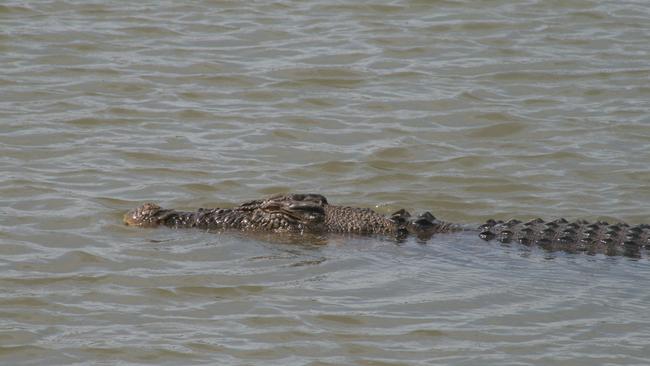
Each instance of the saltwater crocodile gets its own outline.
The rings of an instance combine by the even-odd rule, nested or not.
[[[589,222],[584,220],[568,221],[562,218],[551,221],[536,219],[525,222],[517,220],[502,221],[488,220],[477,228],[442,221],[427,212],[413,218],[406,210],[400,210],[387,217],[367,208],[330,205],[325,197],[319,194],[284,194],[246,202],[232,208],[199,209],[195,211],[179,211],[163,208],[149,202],[124,214],[124,223],[131,226],[149,227],[164,226],[175,228],[194,228],[219,231],[231,229],[241,231],[303,233],[330,233],[389,236],[400,240],[411,234],[423,241],[438,233],[461,231],[473,231],[484,240],[496,240],[503,243],[514,242],[529,246],[535,245],[550,251],[562,250],[570,252],[604,253],[610,255],[638,256],[642,250],[650,249],[650,225],[642,224],[633,226],[625,223]]]

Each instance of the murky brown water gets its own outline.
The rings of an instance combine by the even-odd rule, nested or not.
[[[647,260],[555,253],[474,242],[454,235],[438,236],[425,245],[359,238],[331,238],[326,245],[282,244],[269,238],[185,231],[132,229],[120,224],[122,213],[145,200],[181,208],[227,205],[281,191],[323,192],[331,202],[371,207],[385,213],[403,207],[416,211],[429,210],[447,220],[475,224],[487,218],[577,217],[649,222],[650,191],[650,8],[645,1],[413,1],[284,1],[272,2],[204,1],[97,2],[73,1],[3,2],[0,11],[0,364],[29,364],[412,365],[544,365],[647,364],[650,357],[650,266]]]

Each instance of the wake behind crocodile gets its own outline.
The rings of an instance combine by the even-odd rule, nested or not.
[[[452,232],[465,232],[486,241],[495,240],[504,243],[517,243],[527,246],[536,246],[549,251],[583,252],[591,254],[621,255],[638,258],[650,248],[650,224],[631,225],[621,222],[612,224],[603,221],[591,222],[584,220],[569,221],[563,218],[547,221],[540,218],[524,222],[520,220],[498,221],[491,219],[476,227],[443,221],[427,212],[414,216],[402,208],[388,217],[368,208],[331,205],[322,194],[283,194],[244,202],[232,208],[199,209],[195,211],[181,211],[166,209],[152,203],[146,203],[124,214],[124,223],[130,226],[149,227],[165,226],[176,229],[189,228],[218,231],[233,230],[252,233],[272,233],[300,235],[346,234],[382,236],[402,240],[409,236],[414,236],[424,242],[434,235]]]

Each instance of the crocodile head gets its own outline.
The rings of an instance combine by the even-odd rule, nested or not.
[[[316,232],[324,230],[325,211],[324,207],[327,203],[323,196],[308,194],[291,194],[289,195],[281,195],[270,197],[259,204],[257,211],[262,213],[259,217],[265,222],[277,220],[281,222],[279,229],[283,229],[291,231],[301,231],[306,230],[312,232]]]
[[[166,210],[155,204],[151,203],[146,203],[138,207],[127,212],[123,217],[123,221],[126,225],[144,227],[155,227],[161,224],[171,211],[172,210]]]

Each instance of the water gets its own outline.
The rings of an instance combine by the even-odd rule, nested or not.
[[[3,2],[0,11],[0,363],[28,364],[417,365],[542,365],[647,364],[650,357],[650,294],[643,285],[650,277],[647,259],[565,254],[475,241],[456,235],[437,236],[424,245],[411,240],[401,244],[375,238],[330,237],[326,242],[282,243],[272,237],[125,228],[119,220],[125,211],[147,200],[178,208],[223,206],[277,192],[321,192],[333,203],[371,207],[386,214],[403,207],[415,212],[430,210],[442,219],[473,224],[489,218],[564,217],[649,222],[650,98],[650,9],[644,1],[412,1],[385,2],[323,1],[233,2],[228,1],[106,2],[59,1]]]

